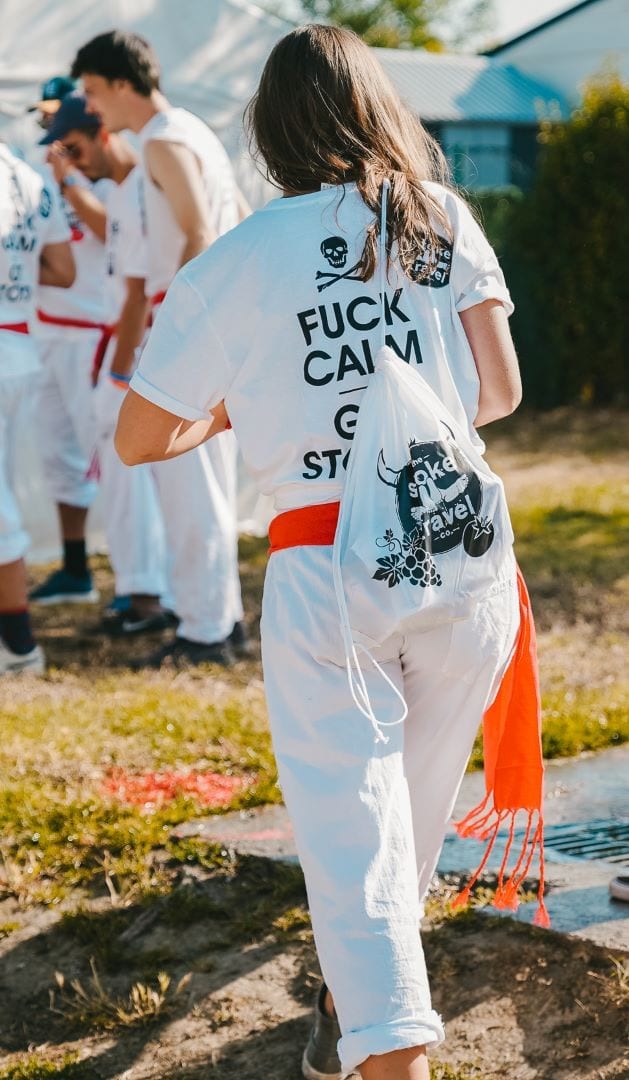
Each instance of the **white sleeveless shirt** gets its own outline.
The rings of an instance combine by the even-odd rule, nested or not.
[[[146,168],[146,145],[155,140],[177,143],[189,147],[200,163],[202,178],[207,197],[211,224],[220,236],[238,223],[235,180],[227,153],[216,135],[203,121],[184,109],[170,108],[157,114],[144,126],[139,136],[144,159],[148,257],[147,294],[151,296],[166,290],[179,268],[186,241],[185,235],[179,226],[167,198],[151,179]]]

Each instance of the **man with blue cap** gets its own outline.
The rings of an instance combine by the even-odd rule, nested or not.
[[[84,99],[75,90],[64,96],[41,143],[49,147],[48,163],[61,193],[71,234],[76,273],[75,283],[69,291],[51,287],[40,288],[38,300],[38,331],[42,369],[38,392],[38,430],[46,480],[58,508],[64,553],[63,565],[30,594],[33,603],[48,604],[59,602],[96,602],[98,598],[87,563],[85,532],[88,510],[98,490],[91,466],[94,456],[94,439],[91,404],[92,372],[102,359],[116,313],[111,311],[106,287],[105,205],[112,183],[106,179],[92,184],[75,166],[83,145],[100,139],[101,120],[86,111]]]

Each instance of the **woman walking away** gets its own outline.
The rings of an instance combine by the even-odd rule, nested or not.
[[[520,610],[508,518],[502,536],[480,509],[483,486],[469,462],[484,449],[476,428],[512,413],[520,399],[520,378],[507,320],[512,307],[496,257],[463,201],[447,185],[445,161],[435,144],[399,100],[370,49],[347,30],[318,25],[299,28],[275,45],[247,114],[251,136],[270,178],[283,193],[182,269],[169,289],[122,411],[117,436],[118,451],[127,464],[173,457],[222,432],[230,421],[261,492],[273,495],[278,515],[273,523],[261,627],[265,683],[279,776],[305,875],[315,938],[324,979],[303,1064],[304,1077],[320,1080],[359,1071],[363,1080],[428,1080],[426,1049],[443,1041],[442,1021],[432,1007],[419,930],[421,911],[476,731],[510,661],[519,631]],[[413,627],[395,626],[378,645],[367,631],[368,653],[350,685],[333,571],[333,544],[353,438],[369,417],[359,412],[382,343],[406,363],[404,375],[415,373],[449,421],[439,443],[411,430],[407,462],[384,460],[382,445],[370,447],[372,470],[352,498],[396,484],[398,526],[382,533],[378,562],[364,574],[364,590],[384,612],[390,598],[414,585],[419,608]],[[447,586],[445,566],[460,553],[474,567],[501,551],[484,592],[452,594],[455,611],[423,602]],[[400,723],[400,697],[408,712]]]

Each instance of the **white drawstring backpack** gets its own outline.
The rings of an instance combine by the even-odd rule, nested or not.
[[[389,182],[383,182],[379,254],[382,342],[375,360],[375,369],[360,405],[333,548],[333,574],[343,636],[350,689],[357,707],[372,721],[379,739],[384,739],[380,728],[388,725],[374,717],[358,658],[360,652],[378,669],[403,704],[402,722],[407,712],[403,698],[368,651],[392,635],[463,618],[475,602],[490,591],[513,543],[513,535],[502,483],[475,448],[467,434],[417,369],[410,367],[385,344],[386,210]]]

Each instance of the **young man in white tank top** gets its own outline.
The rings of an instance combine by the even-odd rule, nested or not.
[[[75,148],[74,165],[91,183],[106,179],[113,182],[107,202],[105,225],[106,274],[106,303],[115,327],[99,372],[94,374],[95,389],[91,392],[91,410],[94,436],[97,448],[106,535],[115,582],[115,596],[128,598],[127,606],[106,610],[102,628],[114,636],[128,636],[172,627],[172,614],[161,607],[160,598],[166,590],[164,530],[151,467],[135,471],[123,466],[112,444],[118,412],[135,366],[135,352],[145,333],[148,311],[145,293],[146,259],[143,202],[140,192],[141,178],[137,155],[127,140],[100,127],[97,137],[77,139],[77,132],[59,133],[59,152],[71,145]],[[87,119],[85,97],[78,96]]]
[[[82,78],[88,105],[99,114],[110,131],[129,129],[139,134],[145,182],[147,233],[147,291],[154,310],[158,307],[178,269],[206,249],[217,237],[239,222],[240,214],[239,196],[227,154],[218,139],[202,121],[184,110],[172,108],[159,89],[159,65],[151,46],[135,33],[114,31],[98,36],[79,50],[72,69],[73,78]],[[208,661],[229,664],[233,658],[233,648],[243,646],[242,607],[237,561],[236,496],[236,443],[230,431],[224,437],[154,471],[167,531],[167,541],[172,557],[172,593],[180,623],[176,639],[148,660],[153,663],[195,664]]]

